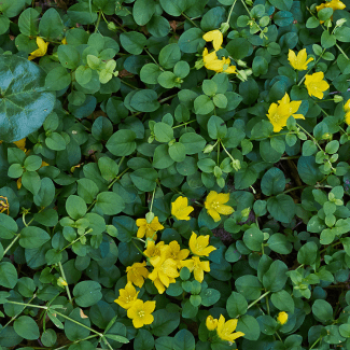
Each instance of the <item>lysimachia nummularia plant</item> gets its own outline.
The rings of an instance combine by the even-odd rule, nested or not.
[[[0,349],[43,350],[115,350],[309,350],[350,349],[350,0],[59,0],[55,1],[1,0],[0,13]]]

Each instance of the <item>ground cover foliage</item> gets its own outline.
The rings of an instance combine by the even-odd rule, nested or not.
[[[349,290],[350,232],[350,104],[349,83],[350,1],[243,0],[102,0],[58,1],[2,0],[0,4],[0,317],[0,345],[2,349],[50,349],[219,350],[234,349],[253,350],[350,349],[350,296]]]

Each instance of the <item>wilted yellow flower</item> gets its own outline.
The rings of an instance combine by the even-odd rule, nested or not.
[[[306,49],[301,49],[303,50],[299,51],[297,55],[295,53],[293,50],[289,50],[288,59],[292,67],[296,70],[301,70],[299,71],[307,70],[308,66],[307,68],[308,63],[314,60],[312,57],[308,59],[307,58],[307,54]]]
[[[144,279],[148,277],[149,273],[149,272],[145,266],[148,264],[145,262],[141,262],[143,263],[135,263],[131,266],[126,267],[127,277],[127,281],[133,282],[132,283],[140,288],[142,287],[144,283]]]
[[[177,262],[172,259],[162,256],[162,259],[155,264],[153,271],[149,274],[148,278],[152,280],[155,286],[160,294],[164,293],[165,287],[169,287],[170,282],[171,284],[176,282],[175,278],[180,276],[177,267]]]
[[[51,165],[50,164],[44,161],[42,161],[41,168],[44,167]]]
[[[318,98],[318,99],[322,99],[324,95],[323,92],[329,89],[329,84],[324,80],[324,73],[322,72],[318,72],[311,75],[306,75],[305,82],[306,87],[310,96],[314,96]]]
[[[269,108],[267,116],[269,120],[273,126],[273,132],[279,132],[287,123],[288,117],[292,116],[296,119],[306,119],[302,114],[295,114],[298,110],[300,106],[302,101],[290,101],[290,96],[286,93],[282,99],[278,101],[278,104],[272,103]]]
[[[26,138],[23,138],[23,139],[13,142],[18,148],[25,152],[26,152]]]
[[[49,43],[50,42],[45,42],[42,38],[38,37],[36,39],[36,44],[37,42],[38,49],[37,49],[31,53],[28,59],[28,60],[32,60],[38,57],[41,57],[46,55]]]
[[[168,248],[165,253],[166,253],[167,258],[170,258],[176,261],[178,268],[182,267],[181,266],[181,261],[182,261],[187,258],[190,253],[191,252],[187,249],[180,250],[182,249],[177,241],[173,241],[169,243]]]
[[[188,215],[195,209],[191,206],[188,206],[188,199],[189,198],[180,196],[175,201],[171,203],[171,213],[176,219],[181,220],[189,221],[190,220],[190,216]]]
[[[139,299],[134,302],[134,304],[128,309],[127,314],[128,318],[133,320],[132,321],[133,325],[135,328],[140,328],[144,326],[144,325],[148,325],[152,323],[154,320],[154,318],[152,314],[155,309],[156,305],[156,301],[149,301],[143,302],[143,301]]]
[[[287,323],[288,319],[288,314],[285,312],[281,312],[278,315],[277,320],[281,325],[285,325],[283,324]]]
[[[150,262],[153,266],[158,264],[157,263],[162,259],[162,254],[164,257],[165,252],[168,250],[168,246],[162,241],[157,244],[155,244],[155,242],[151,240],[152,241],[147,241],[147,247],[145,251],[144,252],[145,255],[150,258]]]
[[[18,190],[22,188],[22,178],[18,178],[16,182],[17,188]]]
[[[221,31],[219,30],[212,30],[203,35],[203,39],[207,42],[212,42],[214,50],[217,51],[220,49],[223,42],[223,35]]]
[[[142,218],[136,220],[136,224],[139,228],[137,232],[137,237],[139,238],[143,238],[146,234],[146,238],[152,238],[155,240],[157,239],[157,235],[155,234],[156,232],[164,229],[164,226],[159,223],[159,220],[157,216],[155,216],[152,221],[151,223],[147,223],[147,220]]]
[[[9,211],[10,206],[9,205],[8,198],[3,196],[0,196],[0,213],[2,213],[6,211],[7,213],[8,216],[10,212]]]
[[[206,320],[206,326],[209,331],[212,331],[216,329],[218,325],[218,319],[214,319],[213,316],[209,315]]]
[[[125,289],[120,289],[119,292],[119,297],[113,301],[125,309],[128,309],[133,306],[135,302],[137,299],[139,292],[137,292],[135,288],[131,282],[128,282],[125,287]]]
[[[317,6],[316,5],[316,9],[319,13],[319,11],[325,8],[332,8],[334,12],[335,11],[338,10],[342,10],[346,8],[346,5],[342,2],[339,0],[331,0],[333,1],[322,3],[321,5]]]
[[[207,209],[208,214],[212,217],[215,222],[217,222],[221,220],[220,214],[223,215],[228,215],[233,214],[234,210],[231,206],[225,205],[224,204],[228,202],[230,198],[230,195],[221,193],[219,195],[216,191],[211,191],[208,195],[204,204],[205,204],[205,208]]]
[[[232,61],[228,58],[222,57],[224,58],[220,59],[217,56],[216,51],[209,53],[206,47],[203,52],[203,59],[204,65],[208,70],[212,70],[218,73],[223,72],[227,74],[235,74],[237,73],[236,68],[234,65],[230,65]]]
[[[189,241],[189,247],[194,255],[201,256],[206,256],[208,257],[211,252],[217,249],[213,246],[209,246],[209,240],[210,236],[208,235],[204,236],[200,235],[197,239],[197,234],[193,232],[192,233],[192,234]]]
[[[194,279],[201,283],[203,281],[204,277],[204,271],[206,272],[210,272],[210,266],[209,261],[201,261],[199,257],[194,255],[191,259],[187,260],[181,262],[181,265],[188,268],[190,271],[194,273]]]
[[[237,326],[238,320],[236,319],[232,319],[225,322],[225,319],[223,315],[221,315],[218,322],[217,331],[217,335],[223,340],[230,341],[228,342],[233,342],[238,338],[244,336],[245,334],[241,332],[237,332],[233,333],[235,330]]]

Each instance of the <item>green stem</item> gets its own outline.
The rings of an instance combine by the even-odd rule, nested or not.
[[[98,30],[98,29],[100,22],[102,14],[102,11],[100,11],[99,14],[95,29],[94,33],[95,31],[95,34]]]
[[[304,186],[300,186],[289,189],[283,192],[282,194],[285,194],[293,191],[307,187],[307,185],[302,185]]]
[[[217,147],[217,164],[219,167],[220,159],[220,142],[218,142]]]
[[[336,46],[343,55],[349,60],[349,58],[342,48],[337,44],[336,45]]]
[[[231,16],[232,16],[233,10],[236,4],[237,0],[235,0],[232,5],[230,9],[226,23],[229,24]]]
[[[267,292],[262,295],[257,299],[254,301],[249,305],[248,305],[247,309],[249,309],[257,303],[262,299],[265,298],[269,293],[270,295],[270,291]]]
[[[3,256],[7,255],[6,254],[16,242],[20,237],[20,234],[18,234],[16,238],[13,239],[11,243],[7,246],[3,253]]]
[[[183,126],[187,126],[185,125],[198,121],[196,120],[191,120],[189,121],[184,123],[177,126],[172,127],[173,129]]]
[[[260,26],[260,25],[257,24],[253,18],[248,7],[247,6],[244,0],[241,0],[241,2],[244,7],[248,13],[251,20],[254,20],[255,23],[261,32],[263,32],[263,30]],[[266,40],[267,38],[265,34],[264,33],[263,35]]]
[[[318,343],[318,342],[322,340],[322,337],[319,337],[311,346],[309,349],[310,350],[314,348]]]
[[[153,192],[152,199],[151,203],[150,212],[152,212],[154,199],[155,195],[156,187]]]
[[[177,93],[173,95],[165,98],[159,101],[160,104],[161,102],[161,104],[177,96],[178,94]]]
[[[126,169],[117,177],[112,181],[108,187],[109,190],[114,184],[116,182],[131,168],[128,168]]]
[[[7,300],[6,303],[11,304],[23,306],[28,307],[38,308],[41,309],[48,310],[49,308],[45,306],[35,305],[27,303],[16,302],[11,300]],[[56,313],[56,310],[55,311]]]
[[[67,279],[62,265],[61,262],[58,263],[61,273],[62,276],[66,283],[67,281]],[[69,287],[67,284],[65,287],[70,303],[73,304],[72,301],[72,299]]]
[[[317,146],[320,150],[320,151],[324,151],[323,150],[316,139],[305,129],[299,124],[296,125],[299,127],[302,131],[303,129],[303,132],[311,138],[311,139]]]
[[[150,52],[146,49],[144,49],[147,54],[160,69],[161,71],[165,71],[164,70],[159,64]]]
[[[88,340],[94,338],[98,336],[99,335],[95,334],[93,335],[92,335],[83,339],[82,339],[75,341],[74,340],[74,344],[80,343],[80,342]],[[68,343],[70,344],[67,344],[58,348],[53,349],[55,350],[60,350],[72,345],[72,343]]]
[[[119,78],[122,83],[127,86],[128,86],[133,89],[138,90],[139,88],[132,85],[128,83],[120,78]]]
[[[189,17],[185,14],[183,12],[182,14],[183,16],[196,27],[199,28],[197,24]]]

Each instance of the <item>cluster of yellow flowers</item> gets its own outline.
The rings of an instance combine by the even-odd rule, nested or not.
[[[177,241],[173,241],[166,245],[163,241],[156,244],[153,240],[149,239],[146,242],[146,248],[143,253],[147,258],[147,262],[135,263],[126,269],[128,283],[124,289],[119,290],[119,297],[114,301],[120,306],[128,310],[127,315],[133,322],[135,328],[139,328],[146,324],[153,323],[153,317],[151,314],[154,310],[155,306],[155,302],[147,302],[137,299],[138,293],[134,285],[140,289],[147,278],[152,280],[159,293],[163,294],[170,284],[176,282],[176,278],[180,276],[179,272],[183,267],[187,267],[193,273],[196,280],[202,282],[204,278],[204,271],[209,273],[210,269],[209,261],[203,261],[199,258],[208,257],[210,253],[217,249],[209,244],[209,236],[198,236],[193,232],[189,242],[189,249],[182,249]],[[150,272],[147,268],[148,266],[154,269]],[[193,255],[189,260],[190,249]]]
[[[302,114],[295,114],[298,110],[302,102],[303,101],[290,101],[289,93],[285,93],[284,97],[276,103],[272,103],[269,108],[267,116],[274,128],[274,132],[279,132],[287,123],[288,118],[292,116],[296,119],[306,119]],[[328,90],[330,86],[324,79],[324,72],[317,72],[310,75],[306,74],[303,79],[305,79],[304,83],[307,89],[309,95],[321,99],[324,97],[324,91]],[[297,53],[297,56],[293,50],[289,50],[288,59],[292,67],[296,70],[303,71],[308,69],[308,63],[314,60],[311,58],[307,59],[307,54],[306,49],[303,49]]]
[[[237,74],[236,67],[237,66],[231,65],[231,59],[229,58],[222,57],[220,60],[217,55],[217,51],[221,49],[221,46],[223,42],[223,33],[219,30],[215,30],[205,33],[203,39],[207,42],[212,42],[213,48],[215,50],[209,53],[208,49],[204,47],[203,55],[202,53],[204,66],[209,70],[212,70],[218,73],[223,72],[227,74]]]

